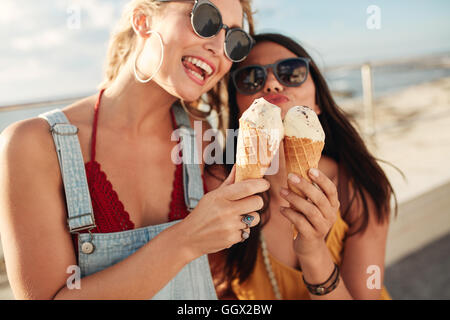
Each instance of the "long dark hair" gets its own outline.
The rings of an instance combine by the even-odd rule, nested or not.
[[[312,58],[300,44],[288,37],[278,34],[255,34],[256,43],[271,42],[278,44],[286,48],[298,56],[311,59],[310,68],[310,73],[316,89],[316,102],[321,110],[319,118],[326,136],[323,154],[335,160],[339,165],[339,171],[344,170],[354,188],[355,192],[348,201],[346,208],[342,208],[342,217],[346,217],[353,202],[359,197],[362,201],[363,209],[361,222],[358,229],[353,234],[362,232],[367,228],[369,217],[367,196],[371,197],[376,207],[376,217],[379,224],[389,220],[390,210],[390,199],[394,195],[395,205],[395,210],[397,214],[397,200],[393,188],[384,172],[379,165],[376,158],[370,153],[358,132],[349,121],[348,115],[338,107],[323,76]],[[249,239],[228,249],[225,270],[228,281],[237,278],[242,282],[248,278],[255,265],[261,229],[269,219],[267,207],[270,199],[267,191],[263,196],[266,203],[265,207],[260,211],[262,224],[253,228]],[[229,103],[229,120],[228,129],[239,129],[239,110],[236,99],[236,90],[230,78],[228,83]],[[233,166],[225,161],[226,172],[230,172]],[[227,145],[237,146],[236,138],[232,138],[236,141],[227,141]],[[238,67],[237,63],[231,67],[233,71]]]

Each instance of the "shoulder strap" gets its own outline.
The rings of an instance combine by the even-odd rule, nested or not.
[[[95,222],[83,158],[78,138],[78,128],[70,123],[62,111],[58,109],[51,110],[38,116],[44,119],[49,123],[51,132],[54,140],[60,166],[65,191],[68,214],[68,225],[71,233],[76,233],[81,231],[95,228]]]
[[[196,144],[196,136],[195,132],[191,127],[190,119],[180,104],[177,101],[172,107],[173,114],[181,137],[183,162],[183,181],[185,202],[189,211],[193,210],[204,195],[203,182],[200,169]]]

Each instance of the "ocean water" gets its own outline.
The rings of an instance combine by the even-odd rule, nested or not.
[[[31,118],[36,117],[40,114],[57,108],[61,108],[66,107],[63,105],[54,105],[50,107],[42,107],[34,109],[3,112],[0,112],[0,132],[6,128],[6,127],[15,122]]]
[[[445,63],[435,63],[430,66],[424,65],[424,62],[416,62],[393,64],[373,67],[373,85],[375,98],[395,92],[413,85],[417,85],[440,79],[446,77],[450,77],[450,58],[446,58]],[[334,93],[337,101],[345,96],[345,98],[362,98],[361,70],[357,68],[351,69],[337,69],[324,72],[325,77],[331,89]],[[18,111],[0,112],[0,132],[11,123],[25,119],[35,117],[41,113],[57,108],[62,108],[66,105],[54,105],[52,106]]]
[[[389,94],[411,86],[429,82],[450,76],[450,67],[440,67],[422,68],[409,64],[403,64],[399,65],[395,65],[372,67],[373,93],[375,98]],[[331,90],[351,98],[355,98],[362,97],[362,78],[360,69],[349,69],[345,70],[338,70],[326,72],[325,76]]]

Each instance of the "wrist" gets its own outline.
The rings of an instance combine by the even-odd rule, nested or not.
[[[314,264],[319,264],[323,259],[329,255],[329,251],[327,246],[326,245],[325,241],[321,241],[317,243],[309,245],[307,251],[299,252],[296,253],[298,259],[301,264],[303,262],[309,264],[307,265]]]
[[[303,274],[304,278],[308,283],[315,284],[319,284],[325,282],[330,276],[335,268],[335,264],[326,245],[317,250],[313,254],[303,255],[297,255]]]
[[[189,233],[186,227],[186,223],[183,221],[177,223],[170,228],[165,230],[170,233],[171,242],[176,246],[176,250],[179,254],[179,258],[186,264],[190,263],[192,261],[201,256],[201,254],[197,253],[192,243],[192,239],[189,235]]]

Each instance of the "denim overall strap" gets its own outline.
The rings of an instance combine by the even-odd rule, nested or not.
[[[189,117],[178,101],[172,107],[172,109],[176,123],[178,129],[181,137],[183,161],[183,181],[185,202],[189,211],[192,211],[197,205],[200,200],[204,195],[203,182],[200,169],[197,149],[196,144],[196,135],[194,129],[192,129]]]
[[[95,222],[87,180],[83,158],[78,138],[78,128],[70,123],[64,113],[58,109],[51,110],[38,116],[44,119],[49,123],[51,132],[54,140],[60,166],[65,191],[68,215],[68,224],[70,232],[74,233],[95,228]]]

